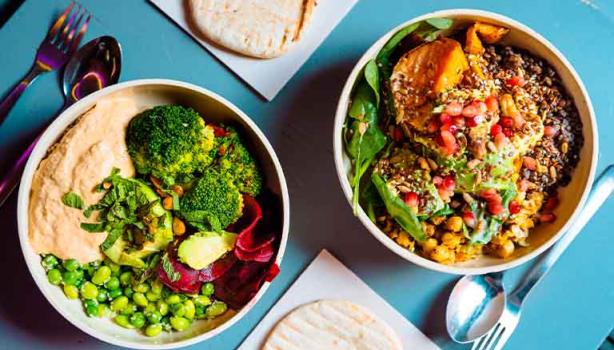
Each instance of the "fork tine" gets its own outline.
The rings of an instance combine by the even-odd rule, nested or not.
[[[486,334],[481,338],[479,340],[479,344],[476,344],[475,350],[483,350],[487,349],[488,345],[493,337],[496,332],[497,334],[498,328],[499,330],[500,325],[498,322],[493,329]]]
[[[504,330],[495,346],[494,345],[494,350],[501,350],[507,342],[513,332],[512,331],[508,329],[504,329]]]
[[[71,53],[75,51],[78,47],[87,29],[92,16],[89,13],[88,16],[85,20],[81,25],[78,34],[73,39],[72,35],[74,35],[74,29],[70,39],[71,40],[68,47],[68,53]]]
[[[472,346],[471,350],[477,350],[482,349],[482,345],[491,334],[494,331],[492,330],[487,333],[473,342],[473,346]]]
[[[74,2],[71,2],[71,3],[64,11],[49,30],[47,36],[47,40],[49,40],[53,39],[56,35],[58,31],[63,24],[66,19],[66,18],[71,11],[74,6]]]
[[[87,14],[87,11],[82,11],[80,7],[79,9],[75,12],[80,14],[79,15],[75,21],[73,22],[75,23],[69,23],[67,34],[66,36],[63,36],[61,41],[59,44],[59,48],[63,50],[67,50],[70,46],[70,44],[75,35],[75,33],[77,29],[80,25],[85,14]]]
[[[81,11],[81,7],[78,3],[77,6],[76,10],[72,12],[67,22],[65,22],[56,39],[53,43],[54,44],[61,48],[69,37],[71,29],[75,23],[75,18],[76,20],[77,14]],[[78,19],[77,22],[78,24]]]
[[[493,332],[492,336],[489,340],[487,345],[486,343],[484,350],[491,350],[498,344],[501,334],[505,331],[505,327],[503,326],[502,326],[498,328],[500,329],[495,329]]]

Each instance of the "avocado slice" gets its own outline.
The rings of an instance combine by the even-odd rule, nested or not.
[[[154,253],[164,250],[173,239],[172,222],[172,217],[170,212],[164,209],[156,192],[143,182],[133,179],[125,179],[136,184],[136,196],[139,206],[150,205],[147,209],[148,216],[157,218],[157,225],[144,228],[150,232],[153,236],[153,241],[145,241],[140,249],[135,249],[131,247],[128,241],[121,237],[116,240],[114,244],[103,252],[110,260],[120,265],[126,265],[138,268],[144,268],[146,265],[144,258]]]
[[[226,253],[234,248],[237,236],[236,234],[227,232],[197,232],[186,239],[180,244],[177,253],[180,260],[192,268],[198,270],[205,268],[220,258]]]

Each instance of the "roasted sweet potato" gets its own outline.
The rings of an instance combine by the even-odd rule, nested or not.
[[[430,110],[423,106],[438,93],[454,86],[461,81],[464,71],[468,69],[468,63],[461,46],[457,41],[447,38],[441,38],[421,45],[403,55],[394,68],[391,78],[391,83],[397,114],[397,122],[408,121],[415,127],[419,128],[424,125],[424,119],[430,116]]]
[[[467,29],[466,36],[465,51],[471,54],[480,54],[484,52],[484,48],[482,44],[481,40],[478,36],[476,26],[475,24]]]
[[[509,29],[502,27],[490,24],[479,22],[475,22],[474,26],[480,38],[485,42],[489,44],[494,44],[500,41],[505,35],[509,33]]]

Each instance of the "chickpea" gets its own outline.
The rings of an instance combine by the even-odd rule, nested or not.
[[[514,251],[515,250],[515,246],[513,242],[511,240],[507,240],[504,244],[497,247],[496,251],[497,255],[501,257],[502,258],[506,258],[510,256]]]
[[[401,231],[396,239],[396,242],[401,246],[405,248],[409,248],[412,242],[411,241],[407,232],[403,231]]]
[[[424,222],[421,223],[423,231],[425,232],[427,236],[433,236],[433,235],[435,232],[435,226],[431,224]]]
[[[184,234],[186,230],[186,227],[183,221],[176,217],[174,217],[173,220],[172,226],[174,234],[179,236]]]
[[[173,198],[171,197],[165,197],[162,202],[164,209],[168,210],[172,210],[173,208]]]
[[[450,232],[446,232],[441,236],[442,244],[444,245],[451,249],[452,249],[460,245],[461,241],[461,237]]]
[[[430,254],[431,259],[435,260],[434,261],[442,263],[447,262],[453,260],[452,257],[452,253],[446,246],[440,245],[436,247],[435,247],[431,253]]]
[[[184,193],[183,187],[179,185],[173,185],[171,188],[172,191],[176,193],[180,198]]]
[[[447,220],[446,224],[446,228],[449,230],[453,232],[457,232],[461,231],[463,223],[462,217],[458,216],[452,216]]]
[[[103,189],[107,190],[111,188],[112,187],[112,183],[107,181],[104,181],[102,185]]]
[[[430,219],[433,224],[436,225],[440,225],[445,219],[445,217],[441,216],[435,216],[437,217],[433,217]]]
[[[438,243],[436,239],[434,238],[429,238],[423,242],[422,243],[422,249],[425,254],[427,254],[437,247]]]

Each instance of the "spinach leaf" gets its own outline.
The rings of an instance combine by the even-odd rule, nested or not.
[[[363,176],[371,164],[376,155],[385,147],[387,140],[386,136],[379,127],[378,122],[378,115],[374,95],[368,83],[363,79],[356,89],[349,113],[353,120],[350,126],[351,137],[347,147],[347,151],[354,161],[354,174],[351,181],[351,185],[354,191],[353,198],[354,211],[357,212],[359,204],[360,192],[360,183]]]
[[[380,96],[380,92],[379,71],[376,62],[372,58],[365,67],[364,72],[365,79],[369,85],[372,89],[376,98],[376,106],[379,106]]]
[[[176,272],[172,264],[169,259],[168,254],[169,253],[165,253],[162,257],[161,259],[162,267],[164,271],[168,277],[170,281],[174,282],[178,281],[181,277],[180,273]]]
[[[494,236],[500,231],[503,221],[499,217],[493,216],[486,216],[484,205],[476,200],[470,206],[470,207],[476,218],[476,227],[470,235],[469,240],[472,244],[478,243],[481,244],[486,244],[491,241]]]
[[[361,202],[363,203],[363,207],[366,207],[366,212],[371,221],[375,223],[376,221],[376,216],[375,212],[376,208],[382,207],[384,205],[379,194],[374,186],[372,182],[367,182],[366,187],[361,196]]]
[[[382,48],[378,54],[376,58],[376,62],[384,74],[384,78],[387,80],[390,76],[392,71],[392,64],[390,61],[390,57],[396,48],[399,43],[406,37],[413,32],[420,26],[420,22],[414,23],[400,30],[391,37],[388,41]]]
[[[424,241],[427,237],[422,228],[421,224],[413,210],[408,206],[395,194],[389,189],[386,183],[380,175],[374,172],[371,176],[372,182],[379,193],[389,214],[398,222],[400,226],[412,236],[416,241]]]
[[[81,223],[80,225],[81,229],[91,233],[95,233],[104,232],[105,230],[105,225],[102,223]]]
[[[429,18],[431,19],[426,19],[425,22],[436,28],[440,30],[442,30],[450,28],[453,23],[453,19],[443,18]]]
[[[79,209],[83,209],[84,205],[84,202],[81,197],[77,194],[73,192],[68,192],[63,195],[61,199],[64,205],[65,205],[69,207]]]

